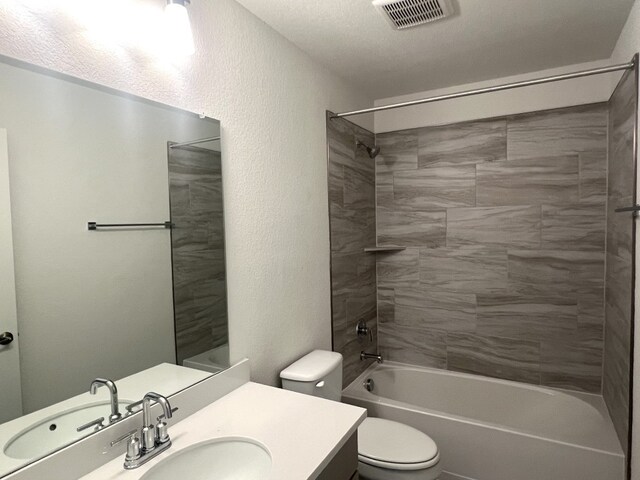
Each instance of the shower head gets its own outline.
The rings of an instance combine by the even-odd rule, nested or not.
[[[356,142],[356,148],[359,147],[364,147],[367,151],[371,159],[375,159],[375,158],[380,152],[380,148],[379,146],[375,146],[371,147],[364,143],[358,140]]]

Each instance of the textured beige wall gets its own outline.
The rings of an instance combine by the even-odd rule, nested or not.
[[[167,66],[137,50],[107,45],[76,24],[71,11],[31,13],[29,4],[46,10],[47,2],[1,0],[0,5],[0,53],[156,100],[215,117],[221,121],[226,227],[231,359],[251,358],[253,380],[277,385],[279,370],[310,350],[331,347],[330,314],[329,251],[325,116],[325,109],[337,111],[369,106],[373,101],[328,71],[232,0],[193,1],[190,10],[198,52],[181,66]],[[137,0],[135,4],[163,3]]]

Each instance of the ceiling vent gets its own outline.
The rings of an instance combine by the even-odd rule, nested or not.
[[[388,22],[396,29],[400,30],[420,25],[442,19],[452,15],[454,11],[450,0],[373,0],[372,4],[376,7]]]

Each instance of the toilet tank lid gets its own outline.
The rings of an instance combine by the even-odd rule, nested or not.
[[[322,350],[314,350],[289,366],[280,373],[281,379],[296,381],[307,382],[319,381],[340,365],[342,361],[342,357],[341,353]]]

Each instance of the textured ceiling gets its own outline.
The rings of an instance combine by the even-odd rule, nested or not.
[[[368,0],[237,0],[244,6],[314,58],[347,80],[364,89],[376,99],[448,86],[457,85],[606,58],[610,56],[634,0],[455,0],[456,15],[445,20],[403,31],[393,30]]]

